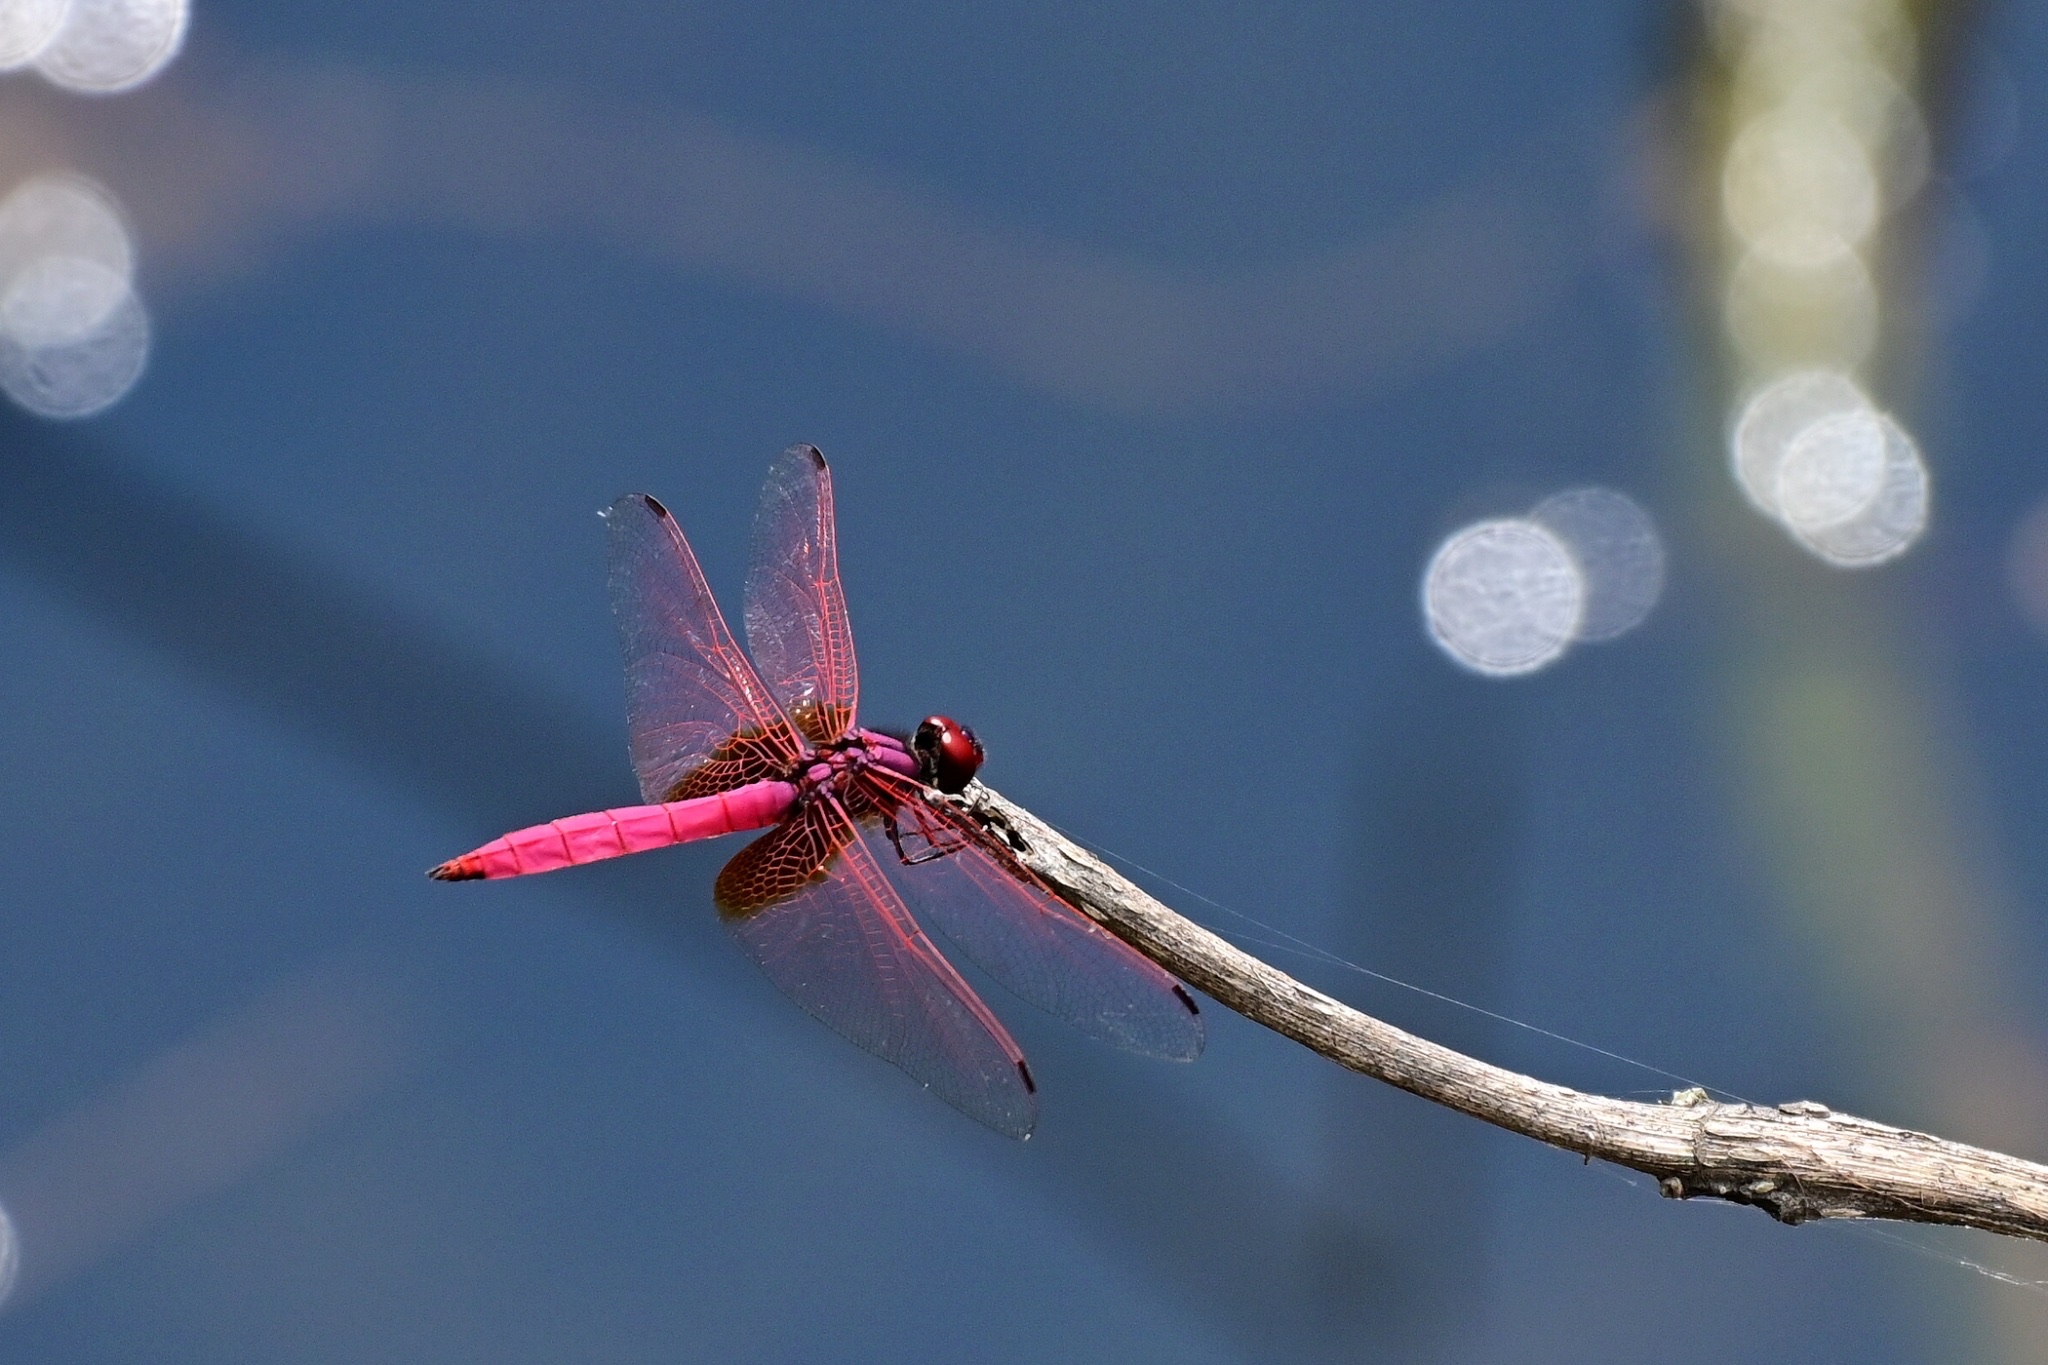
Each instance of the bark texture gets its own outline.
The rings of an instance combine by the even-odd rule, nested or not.
[[[1965,1226],[2048,1242],[2048,1166],[1844,1114],[1805,1099],[1772,1107],[1715,1101],[1702,1090],[1679,1091],[1666,1103],[1646,1103],[1586,1094],[1479,1061],[1394,1027],[1322,994],[1177,914],[1022,808],[977,781],[956,802],[1004,840],[1021,862],[1087,915],[1187,982],[1233,1010],[1348,1068],[1513,1132],[1651,1175],[1668,1198],[1710,1197],[1755,1206],[1788,1225],[1823,1218],[1874,1218]]]

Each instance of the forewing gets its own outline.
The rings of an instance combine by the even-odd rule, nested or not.
[[[950,847],[950,852],[907,865],[878,824],[865,826],[863,837],[912,905],[978,966],[1020,997],[1100,1040],[1155,1058],[1191,1061],[1202,1051],[1206,1032],[1191,996],[1169,973],[1064,902],[969,817],[950,806],[926,800],[915,783],[863,776],[887,786],[898,803],[905,850],[913,856]]]
[[[799,729],[816,744],[828,744],[842,738],[852,726],[859,690],[854,650],[837,564],[830,472],[816,447],[800,444],[787,449],[771,466],[756,521],[745,614],[749,646],[763,678]]]
[[[731,933],[775,985],[802,1008],[859,1046],[892,1063],[963,1112],[996,1130],[1023,1139],[1036,1123],[1036,1096],[1023,1055],[1007,1032],[916,924],[844,813],[830,797],[821,797],[743,851],[719,878],[720,914]],[[756,896],[772,889],[779,898],[756,904]],[[822,853],[823,861],[809,868],[804,863]]]
[[[644,799],[652,803],[712,794],[784,774],[803,752],[802,743],[726,627],[693,554],[672,515],[655,498],[629,494],[607,510],[610,593],[623,644],[631,754]]]

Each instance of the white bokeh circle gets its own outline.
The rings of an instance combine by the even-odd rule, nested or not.
[[[1561,539],[1547,528],[1527,519],[1499,519],[1472,524],[1451,535],[1431,557],[1422,585],[1422,607],[1429,634],[1454,660],[1476,672],[1499,678],[1537,671],[1561,656],[1577,635],[1585,605],[1584,581],[1579,566]]]
[[[132,290],[125,290],[99,327],[82,337],[54,345],[29,345],[0,331],[0,388],[18,404],[42,417],[66,419],[89,417],[114,404],[134,386],[146,366],[151,334],[147,312]]]
[[[4,1206],[0,1206],[0,1307],[4,1305],[11,1294],[18,1277],[20,1257],[18,1237],[11,1219]]]
[[[80,93],[111,94],[134,88],[152,78],[174,58],[182,44],[189,18],[188,0],[69,0],[69,9],[56,33],[33,59],[38,72],[53,83]]]
[[[17,274],[45,256],[62,255],[92,260],[126,281],[133,280],[134,254],[130,233],[111,197],[100,187],[80,177],[61,174],[36,175],[18,185],[0,201],[0,292],[5,290]]]
[[[0,201],[0,390],[29,411],[51,418],[81,418],[103,410],[131,389],[145,366],[150,341],[149,319],[133,286],[134,249],[122,215],[104,190],[78,177],[45,174],[24,182]]]
[[[1900,424],[1882,413],[1873,418],[1883,438],[1882,473],[1872,497],[1856,514],[1844,520],[1816,528],[1793,527],[1799,541],[1819,557],[1841,568],[1862,568],[1883,564],[1908,550],[1926,530],[1930,511],[1930,478],[1916,442]]]
[[[66,18],[70,0],[0,0],[0,71],[14,70],[29,64],[49,45]]]
[[[1618,638],[1644,621],[1662,594],[1665,578],[1665,551],[1653,520],[1634,500],[1613,489],[1589,486],[1548,496],[1530,512],[1530,519],[1555,534],[1566,546],[1579,566],[1583,581],[1584,605],[1576,639],[1585,642],[1601,642]]]
[[[1840,412],[1811,423],[1791,441],[1778,468],[1776,500],[1782,520],[1798,534],[1809,535],[1848,523],[1868,511],[1886,482],[1888,438],[1884,421],[1872,410]]]
[[[1843,413],[1872,410],[1873,404],[1852,379],[1834,370],[1814,369],[1787,374],[1757,390],[1745,402],[1731,439],[1731,461],[1738,484],[1755,507],[1774,519],[1782,515],[1778,500],[1778,472],[1793,441],[1808,427],[1821,420]]]

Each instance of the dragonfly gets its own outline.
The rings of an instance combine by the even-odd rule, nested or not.
[[[975,780],[986,750],[972,729],[942,714],[928,717],[906,736],[857,725],[858,672],[837,560],[831,474],[818,448],[800,443],[773,461],[756,518],[744,613],[751,660],[732,637],[676,518],[651,495],[626,495],[606,510],[610,596],[623,644],[631,757],[644,804],[575,815],[511,832],[429,871],[444,881],[524,876],[749,830],[766,829],[722,867],[712,895],[723,925],[774,985],[811,1015],[993,1130],[1025,1139],[1038,1119],[1037,1083],[1017,1042],[922,928],[910,905],[998,984],[1095,1038],[1149,1057],[1191,1062],[1202,1050],[1205,1030],[1194,998],[1170,974],[1086,917],[1021,864],[1003,840],[950,800]]]

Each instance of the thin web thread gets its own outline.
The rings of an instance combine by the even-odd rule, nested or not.
[[[1210,898],[1130,858],[1082,840],[1062,828],[1061,834],[1104,858],[1124,866],[1201,903],[1252,926],[1260,932],[1278,936],[1278,940],[1262,939],[1212,924],[1202,926],[1248,945],[1304,956],[1480,1016],[1702,1091],[1744,1103],[1759,1103],[1732,1091],[1709,1085],[1690,1077],[1434,990],[1364,966]]]
[[[1117,863],[1277,939],[1261,939],[1212,924],[1203,926],[1247,945],[1304,956],[1640,1070],[1743,1103],[1758,1104],[1738,1093],[1706,1085],[1692,1078],[1354,963],[1328,950],[1206,896],[1134,860],[1082,839],[1055,825],[1061,834],[1109,861]],[[2002,1285],[2048,1296],[2048,1281],[2024,1278],[1866,1223],[1845,1223],[1846,1230],[1976,1274]],[[1632,1187],[1639,1186],[1632,1173],[1600,1161],[1598,1169]]]
[[[2005,1286],[2048,1297],[2048,1280],[2029,1279],[1958,1255],[1948,1250],[1863,1221],[1849,1220],[1825,1225],[1839,1228],[1845,1233],[1868,1238],[1945,1265],[1961,1268]],[[1596,1162],[1589,1167],[1633,1189],[1642,1189],[1646,1181],[1636,1172],[1604,1162]]]
[[[2048,1281],[2024,1278],[1969,1259],[1957,1256],[1953,1253],[1868,1224],[1851,1222],[1844,1224],[1846,1230],[1910,1251],[1929,1259],[1962,1267],[2002,1285],[2029,1291],[2033,1293],[2048,1296]]]

